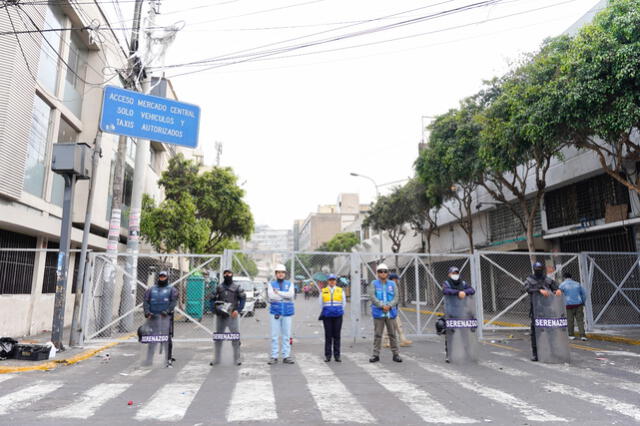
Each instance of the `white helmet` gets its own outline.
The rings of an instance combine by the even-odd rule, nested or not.
[[[278,271],[287,272],[286,266],[282,264],[277,264],[274,269],[274,272],[280,272]]]
[[[377,266],[376,271],[377,272],[381,270],[387,270],[387,272],[389,268],[388,268],[386,264],[382,263]]]

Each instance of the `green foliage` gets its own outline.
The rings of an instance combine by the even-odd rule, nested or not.
[[[397,187],[391,194],[384,196],[380,196],[374,204],[363,222],[363,226],[367,227],[370,226],[374,229],[380,231],[386,231],[392,242],[392,252],[399,252],[402,241],[406,235],[406,229],[405,224],[409,222],[411,215],[410,206],[405,202],[402,187]]]
[[[193,253],[216,253],[230,247],[234,238],[249,238],[253,229],[254,223],[249,207],[243,199],[245,193],[237,184],[237,178],[231,168],[216,168],[199,174],[199,166],[191,160],[186,160],[181,153],[169,160],[168,169],[163,173],[159,183],[164,188],[166,199],[157,207],[151,206],[148,199],[143,211],[141,227],[142,236],[158,250],[167,251],[188,250]]]
[[[632,132],[640,126],[640,30],[640,0],[611,0],[607,9],[597,15],[592,24],[583,27],[572,42],[565,59],[562,80],[565,93],[565,101],[562,119],[570,126],[578,146],[592,150],[597,154],[603,169],[613,177],[633,190],[640,192],[640,186],[637,181],[627,181],[623,162],[640,161],[640,145],[637,138],[632,137]]]
[[[353,232],[337,233],[333,238],[319,248],[318,251],[343,252],[350,252],[351,249],[360,242],[359,236]]]
[[[169,199],[165,200],[157,208],[153,199],[145,194],[142,202],[141,233],[144,239],[152,245],[156,251],[161,253],[182,252],[199,253],[204,250],[209,235],[210,224],[208,220],[196,217],[196,207],[191,197],[186,196],[180,201]]]

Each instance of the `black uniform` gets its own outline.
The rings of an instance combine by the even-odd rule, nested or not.
[[[216,290],[213,297],[214,307],[214,311],[217,317],[216,322],[216,333],[224,333],[228,327],[230,333],[239,333],[239,325],[238,318],[233,318],[226,312],[220,310],[221,303],[231,303],[231,312],[237,311],[240,315],[245,304],[246,298],[245,292],[239,284],[224,282],[217,286]],[[240,340],[233,340],[232,345],[234,353],[234,362],[240,363]],[[222,341],[216,339],[215,344],[215,357],[213,363],[216,364],[220,362],[222,346]]]
[[[559,289],[558,284],[552,279],[544,275],[540,276],[532,275],[525,280],[524,285],[525,289],[529,295],[530,305],[530,310],[529,314],[531,322],[530,328],[531,334],[531,338],[532,354],[534,358],[537,358],[537,349],[535,329],[535,322],[533,310],[533,301],[532,294],[536,293],[543,289],[553,292]]]

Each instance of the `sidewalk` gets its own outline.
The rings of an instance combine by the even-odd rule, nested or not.
[[[104,350],[119,344],[121,342],[114,342],[103,344],[71,347],[65,345],[65,350],[61,352],[57,352],[55,358],[41,361],[33,361],[10,359],[0,361],[0,374],[4,374],[31,371],[41,371],[54,369],[62,365],[71,365],[89,358]],[[44,344],[50,341],[50,332],[31,336],[25,336],[20,338],[16,338],[20,343],[31,344]],[[69,329],[65,329],[65,341],[68,341]]]

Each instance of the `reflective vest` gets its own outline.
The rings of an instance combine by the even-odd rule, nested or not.
[[[172,287],[168,286],[163,287],[157,286],[153,286],[151,289],[149,304],[149,311],[153,314],[159,314],[164,311],[168,311],[170,307],[171,301]]]
[[[388,280],[384,285],[378,280],[376,280],[371,284],[375,286],[375,292],[376,298],[383,302],[390,302],[394,297],[396,289],[395,282]],[[372,304],[372,316],[375,318],[390,318],[394,319],[397,315],[397,306],[392,307],[392,308],[389,312],[385,312],[380,308]]]
[[[322,289],[322,317],[339,317],[344,314],[343,301],[343,290],[341,287],[335,286],[332,294],[330,287],[328,286]]]
[[[294,315],[294,304],[292,300],[283,300],[281,301],[271,301],[270,310],[270,314],[284,316],[290,316]],[[291,286],[291,282],[284,280],[281,285],[280,285],[277,280],[271,282],[271,286],[275,289],[282,292],[287,292]]]

